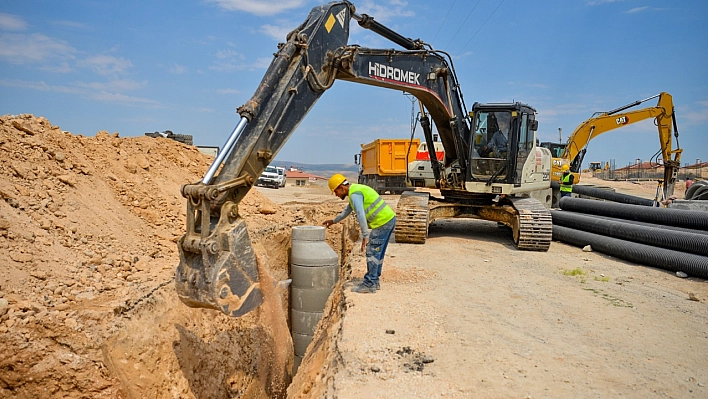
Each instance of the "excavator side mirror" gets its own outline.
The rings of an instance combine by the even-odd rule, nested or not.
[[[532,131],[537,131],[538,129],[538,121],[536,120],[532,120],[530,123],[529,129]]]
[[[361,155],[359,154],[355,154],[354,157],[354,163],[357,165],[361,164],[360,163]]]

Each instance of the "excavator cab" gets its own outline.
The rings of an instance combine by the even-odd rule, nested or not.
[[[534,109],[521,103],[505,104],[492,104],[486,105],[475,103],[471,115],[473,119],[473,136],[470,161],[470,181],[491,181],[518,185],[522,183],[523,168],[535,147],[535,136],[534,132],[537,128]]]

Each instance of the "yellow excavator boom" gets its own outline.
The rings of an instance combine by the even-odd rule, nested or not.
[[[579,172],[585,150],[592,139],[609,131],[642,121],[654,117],[658,132],[665,172],[664,176],[665,192],[667,197],[673,194],[673,188],[680,164],[680,157],[682,150],[678,144],[678,132],[675,117],[672,96],[664,91],[654,96],[640,100],[608,112],[597,113],[579,125],[570,136],[561,157],[553,159],[552,176],[552,181],[559,181],[562,175],[561,166],[567,163],[571,168],[571,172],[577,173],[575,181],[579,181]],[[658,97],[658,102],[656,106],[627,111],[628,109]],[[676,150],[672,146],[672,131],[676,141]],[[580,158],[576,160],[579,154]]]

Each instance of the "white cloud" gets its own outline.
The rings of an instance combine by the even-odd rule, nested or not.
[[[123,105],[142,106],[152,108],[162,108],[161,104],[157,101],[152,99],[130,96],[125,94],[109,91],[110,90],[117,91],[135,89],[146,86],[147,82],[134,82],[127,80],[118,80],[106,83],[98,83],[94,82],[90,83],[79,82],[72,86],[51,85],[41,81],[28,81],[5,79],[0,79],[0,86],[17,87],[41,91],[45,91],[72,94],[98,101],[123,104]]]
[[[623,13],[635,13],[643,11],[649,9],[649,7],[648,6],[645,6],[641,7],[636,7],[628,10]]]
[[[588,5],[594,6],[595,5],[599,5],[607,3],[611,3],[623,1],[625,0],[594,0],[588,2]]]
[[[231,11],[242,11],[261,16],[277,14],[286,10],[297,8],[302,6],[307,3],[307,0],[206,0],[208,1],[217,4],[218,7]]]
[[[187,68],[185,66],[177,64],[176,64],[171,67],[170,66],[169,72],[173,73],[174,74],[182,74],[186,72],[187,70]]]
[[[205,107],[193,108],[194,107],[190,108],[193,112],[204,113],[210,113],[215,111],[214,109]]]
[[[102,91],[99,92],[95,92],[90,94],[91,99],[104,102],[117,103],[125,105],[141,106],[145,106],[149,108],[162,108],[159,102],[155,100],[145,98],[129,96],[121,93],[113,93]]]
[[[39,67],[39,69],[45,71],[55,73],[69,73],[74,71],[74,68],[70,66],[68,62],[61,62],[57,65],[50,65]]]
[[[97,56],[92,56],[78,62],[80,66],[91,68],[96,73],[102,75],[112,75],[125,73],[127,69],[131,68],[133,66],[131,61],[121,57],[119,58],[108,55],[95,55]]]
[[[17,31],[22,31],[26,29],[27,25],[25,21],[18,17],[13,15],[4,13],[0,13],[0,30]]]
[[[283,21],[278,25],[274,25],[268,24],[260,26],[259,32],[263,33],[275,39],[275,40],[285,42],[287,34],[299,25],[294,23]]]
[[[48,91],[66,93],[76,94],[80,94],[82,90],[78,88],[65,86],[61,86],[49,85],[42,81],[35,82],[9,79],[0,79],[0,85],[10,87],[15,87],[26,88],[41,91]]]
[[[409,9],[407,1],[398,0],[380,1],[366,0],[357,5],[357,13],[362,14],[364,13],[373,17],[377,21],[382,22],[389,21],[396,17],[411,17],[415,15],[415,13]]]
[[[37,33],[32,34],[4,34],[0,35],[0,58],[3,58],[10,62],[17,64],[21,64],[41,62],[51,59],[73,59],[77,50],[63,41],[53,39],[44,35]]]
[[[116,79],[106,82],[81,82],[77,83],[78,86],[95,90],[110,91],[116,91],[120,92],[137,90],[146,87],[148,83],[146,80],[141,82],[135,81],[131,79]]]
[[[51,23],[55,25],[82,29],[88,29],[87,25],[84,24],[80,22],[71,21],[67,20],[58,20]]]
[[[240,90],[236,89],[218,89],[215,91],[219,94],[239,94],[240,92]]]

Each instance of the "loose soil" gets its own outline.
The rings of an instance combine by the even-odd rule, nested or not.
[[[328,228],[327,241],[341,256],[341,275],[305,359],[289,387],[292,343],[275,326],[287,323],[287,292],[272,292],[266,305],[242,318],[231,318],[212,310],[188,308],[179,301],[174,289],[174,272],[179,259],[175,243],[184,230],[186,204],[179,192],[180,185],[199,181],[213,159],[190,147],[165,138],[124,138],[101,130],[95,137],[76,136],[32,115],[0,116],[0,265],[0,352],[0,398],[265,398],[554,397],[704,398],[708,396],[708,286],[703,279],[680,279],[669,273],[554,242],[547,254],[515,251],[507,230],[485,221],[457,220],[435,222],[426,245],[390,244],[384,264],[381,290],[374,294],[352,294],[347,288],[364,274],[365,262],[358,249],[356,228],[352,220]],[[277,281],[287,279],[291,226],[318,225],[337,214],[346,205],[322,186],[288,187],[279,190],[256,188],[239,205],[262,266],[262,278]],[[617,191],[652,198],[656,189],[652,183],[602,182],[583,177],[583,182],[615,186]],[[397,196],[384,197],[393,206]]]

